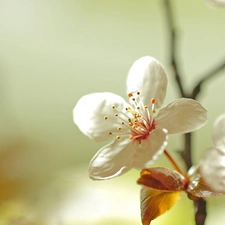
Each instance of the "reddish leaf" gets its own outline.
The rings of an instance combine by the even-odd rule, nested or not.
[[[177,191],[184,190],[186,187],[188,182],[186,180],[183,175],[182,175],[176,171],[167,168],[161,167],[156,167],[154,168],[150,168],[142,170],[141,175],[137,182],[148,187],[153,188],[159,190],[166,190]]]
[[[141,212],[142,224],[145,225],[149,225],[151,222],[153,220],[159,216],[163,214],[168,210],[179,200],[180,196],[180,192],[178,191],[174,192],[157,190],[143,186],[141,192]]]

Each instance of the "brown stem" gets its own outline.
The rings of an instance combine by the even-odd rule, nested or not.
[[[200,198],[200,199],[194,201],[195,211],[195,221],[197,225],[204,225],[205,223],[207,213],[206,208],[206,201],[204,199]]]
[[[172,67],[174,73],[175,79],[177,83],[180,93],[181,96],[184,97],[186,96],[185,93],[182,83],[180,73],[178,66],[177,59],[176,55],[177,53],[176,49],[177,45],[176,30],[174,24],[174,20],[173,13],[170,1],[168,0],[164,0],[165,10],[166,19],[167,23],[167,28],[168,26],[170,45],[169,43],[170,48],[169,53],[169,60]]]
[[[172,156],[168,153],[166,149],[165,148],[164,153],[171,163],[176,170],[183,175],[186,176],[182,171],[175,161],[173,160]]]
[[[199,77],[203,77],[201,79],[196,85],[193,89],[192,94],[191,92],[190,98],[195,99],[196,99],[201,90],[202,84],[204,83],[216,75],[222,70],[225,68],[225,56],[218,64],[205,74],[205,75]]]
[[[169,60],[171,63],[177,83],[180,93],[181,97],[188,97],[188,96],[184,91],[183,85],[181,81],[181,77],[182,77],[180,72],[178,69],[176,55],[176,49],[177,44],[176,40],[177,40],[176,36],[174,18],[172,8],[170,0],[164,0],[166,20],[168,24],[167,24],[169,32],[170,44],[170,49]],[[187,169],[188,169],[192,166],[191,153],[191,134],[189,133],[187,134],[185,134],[185,144],[183,152],[181,152],[181,155],[185,162]]]
[[[164,0],[165,10],[166,19],[169,31],[170,45],[170,51],[169,60],[173,69],[174,74],[180,93],[181,97],[190,97],[190,96],[194,99],[195,99],[200,91],[200,88],[204,80],[199,82],[195,87],[191,95],[186,94],[184,90],[183,85],[181,81],[181,74],[179,70],[176,56],[177,52],[176,51],[177,42],[176,37],[176,33],[173,13],[170,0]],[[203,199],[199,199],[194,201],[195,213],[195,219],[196,225],[204,225],[207,213],[206,215],[206,201]],[[187,169],[189,169],[192,165],[191,153],[191,149],[192,145],[191,146],[192,137],[191,133],[187,133],[186,135],[185,133],[185,143],[184,150],[181,155],[185,162]],[[204,77],[205,80],[209,79],[212,76],[210,72],[208,75]],[[222,63],[222,67],[218,67],[218,71],[225,66]],[[215,73],[215,70],[211,72]]]
[[[191,168],[192,164],[191,151],[192,144],[191,146],[192,138],[192,133],[186,133],[184,136],[185,148],[183,152],[181,152],[182,158],[184,159],[187,169]]]

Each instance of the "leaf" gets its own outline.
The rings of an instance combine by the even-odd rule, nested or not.
[[[141,212],[142,224],[145,225],[149,225],[151,222],[153,220],[159,216],[163,214],[168,210],[179,200],[180,196],[180,192],[178,191],[174,192],[157,190],[143,186],[141,192]]]
[[[200,198],[205,198],[210,197],[223,195],[225,193],[220,193],[212,191],[203,181],[200,177],[199,177],[190,182],[187,189],[188,196],[189,198],[194,200],[194,198],[193,196]]]
[[[156,168],[151,168],[145,169],[141,171],[141,176],[136,183],[140,184],[145,185],[145,186],[159,190],[164,190],[177,191],[184,190],[186,187],[188,183],[184,177],[184,176],[177,172],[177,171],[162,167],[154,167]]]
[[[141,171],[141,176],[137,182],[143,185],[141,192],[141,209],[142,225],[149,225],[152,220],[163,214],[173,206],[177,202],[180,197],[180,191],[186,189],[188,183],[184,176],[176,171],[167,168],[160,167],[151,168],[145,169]]]

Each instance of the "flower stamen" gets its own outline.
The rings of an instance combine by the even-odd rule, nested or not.
[[[123,136],[127,136],[130,140],[137,141],[138,141],[139,145],[141,145],[141,141],[146,139],[149,135],[152,130],[155,129],[155,125],[153,115],[155,112],[154,108],[155,106],[155,100],[153,97],[150,102],[152,106],[150,112],[147,105],[144,105],[140,97],[140,91],[136,92],[135,96],[135,98],[133,93],[129,93],[127,97],[131,98],[131,102],[133,106],[128,106],[123,110],[119,109],[114,105],[111,106],[112,110],[116,110],[116,113],[113,115],[120,120],[121,120],[118,124],[118,125],[115,131],[111,132],[110,130],[109,135],[117,135],[115,139],[120,139],[122,135]],[[105,116],[104,119],[107,120],[109,116]]]

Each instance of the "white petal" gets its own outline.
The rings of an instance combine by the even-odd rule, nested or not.
[[[105,92],[103,93],[95,93],[83,96],[78,102],[75,107],[73,111],[73,117],[75,123],[84,134],[93,139],[97,141],[101,141],[105,140],[109,138],[109,132],[116,132],[118,127],[121,122],[115,115],[116,111],[112,109],[112,105],[115,105],[117,109],[121,111],[125,111],[125,109],[128,105],[123,98],[119,96],[112,93]],[[104,116],[108,116],[108,120],[104,120]]]
[[[132,162],[132,166],[133,168],[142,169],[148,166],[154,162],[158,157],[160,155],[163,153],[167,144],[168,134],[167,136],[168,132],[164,129],[156,129],[152,131],[147,139],[142,141],[141,143],[141,147],[138,147],[140,148],[136,150],[133,163]]]
[[[93,158],[90,163],[89,168],[89,177],[94,180],[101,180],[108,179],[121,175],[125,173],[131,169],[131,163],[133,158],[134,152],[137,146],[138,142],[131,141],[128,137],[124,139],[116,140],[100,149]]]
[[[224,193],[225,191],[225,152],[224,152],[219,149],[215,148],[211,148],[206,151],[201,159],[199,168],[201,176],[205,182],[212,190],[216,192],[220,192]]]
[[[157,128],[163,128],[167,129],[169,134],[179,134],[191,132],[203,126],[207,121],[207,111],[203,108],[201,104],[194,100],[190,99],[181,98],[174,101],[169,104],[165,107],[161,109],[155,119],[156,127]]]
[[[205,2],[213,6],[225,6],[225,0],[205,0]]]
[[[158,108],[161,106],[164,100],[166,94],[167,82],[167,76],[162,65],[155,59],[154,58],[149,56],[145,56],[135,61],[131,68],[130,68],[127,79],[127,93],[141,92],[140,97],[144,104],[145,105],[149,105],[151,98],[155,98],[156,102],[155,103],[155,107]]]
[[[214,146],[219,147],[221,150],[222,148],[225,153],[225,114],[223,114],[219,116],[214,123],[212,137],[213,135],[213,138]]]

